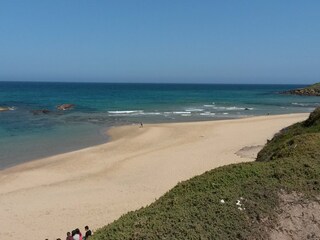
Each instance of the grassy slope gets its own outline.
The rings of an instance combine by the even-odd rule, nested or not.
[[[302,159],[306,157],[312,157],[320,160],[320,151],[317,150],[317,147],[320,147],[319,137],[320,135],[320,107],[310,114],[308,120],[302,123],[298,123],[291,126],[280,131],[262,150],[258,155],[258,161],[266,161],[275,160],[287,157],[293,158],[293,157],[297,158]]]
[[[258,162],[233,165],[222,167],[205,173],[190,180],[180,183],[174,188],[148,207],[127,214],[96,232],[93,239],[208,239],[262,239],[268,236],[267,228],[272,227],[276,222],[276,215],[275,210],[279,203],[278,194],[280,190],[302,192],[308,199],[320,194],[320,110],[318,109],[311,116],[308,121],[294,125],[282,131],[272,139],[260,153],[258,157]],[[241,197],[245,198],[242,202],[245,210],[239,210],[236,202]],[[221,198],[225,200],[224,204],[220,203]]]
[[[320,83],[315,83],[317,84],[314,84],[308,87],[305,88],[307,89],[311,89],[320,90]]]

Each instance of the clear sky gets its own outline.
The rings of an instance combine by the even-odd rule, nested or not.
[[[0,80],[75,81],[142,82],[263,83],[300,83],[307,84],[320,81],[320,0],[280,0],[253,1],[245,0],[135,0],[86,0],[0,0]]]

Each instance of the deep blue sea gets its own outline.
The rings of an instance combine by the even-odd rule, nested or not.
[[[0,107],[11,107],[10,111],[0,112],[0,168],[5,168],[26,161],[102,143],[107,141],[107,137],[104,133],[108,127],[118,125],[139,123],[193,121],[213,120],[235,118],[258,115],[309,112],[320,104],[320,98],[282,95],[277,92],[304,86],[302,85],[229,85],[217,84],[207,85],[185,84],[122,84],[100,83],[51,83],[29,82],[0,82]],[[75,104],[74,110],[66,111],[57,111],[56,106],[65,103]],[[48,109],[51,113],[34,115],[33,110]]]

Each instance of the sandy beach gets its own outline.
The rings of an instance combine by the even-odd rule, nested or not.
[[[287,114],[289,115],[265,116],[233,120],[166,124],[155,124],[145,125],[142,129],[135,125],[113,128],[108,133],[112,140],[108,143],[84,149],[26,163],[0,172],[0,239],[6,240],[21,239],[55,239],[59,237],[64,239],[66,232],[78,227],[83,231],[84,226],[89,225],[93,230],[115,220],[127,212],[147,205],[151,203],[180,182],[217,167],[234,163],[254,161],[256,155],[269,138],[281,129],[294,123],[305,120],[309,114]]]

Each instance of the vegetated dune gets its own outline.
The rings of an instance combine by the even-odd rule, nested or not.
[[[147,207],[127,214],[96,232],[93,238],[95,240],[110,239],[225,239],[320,239],[320,233],[320,107],[310,114],[309,120],[293,125],[281,131],[265,146],[259,154],[256,162],[235,164],[218,168],[179,184],[155,202]]]

